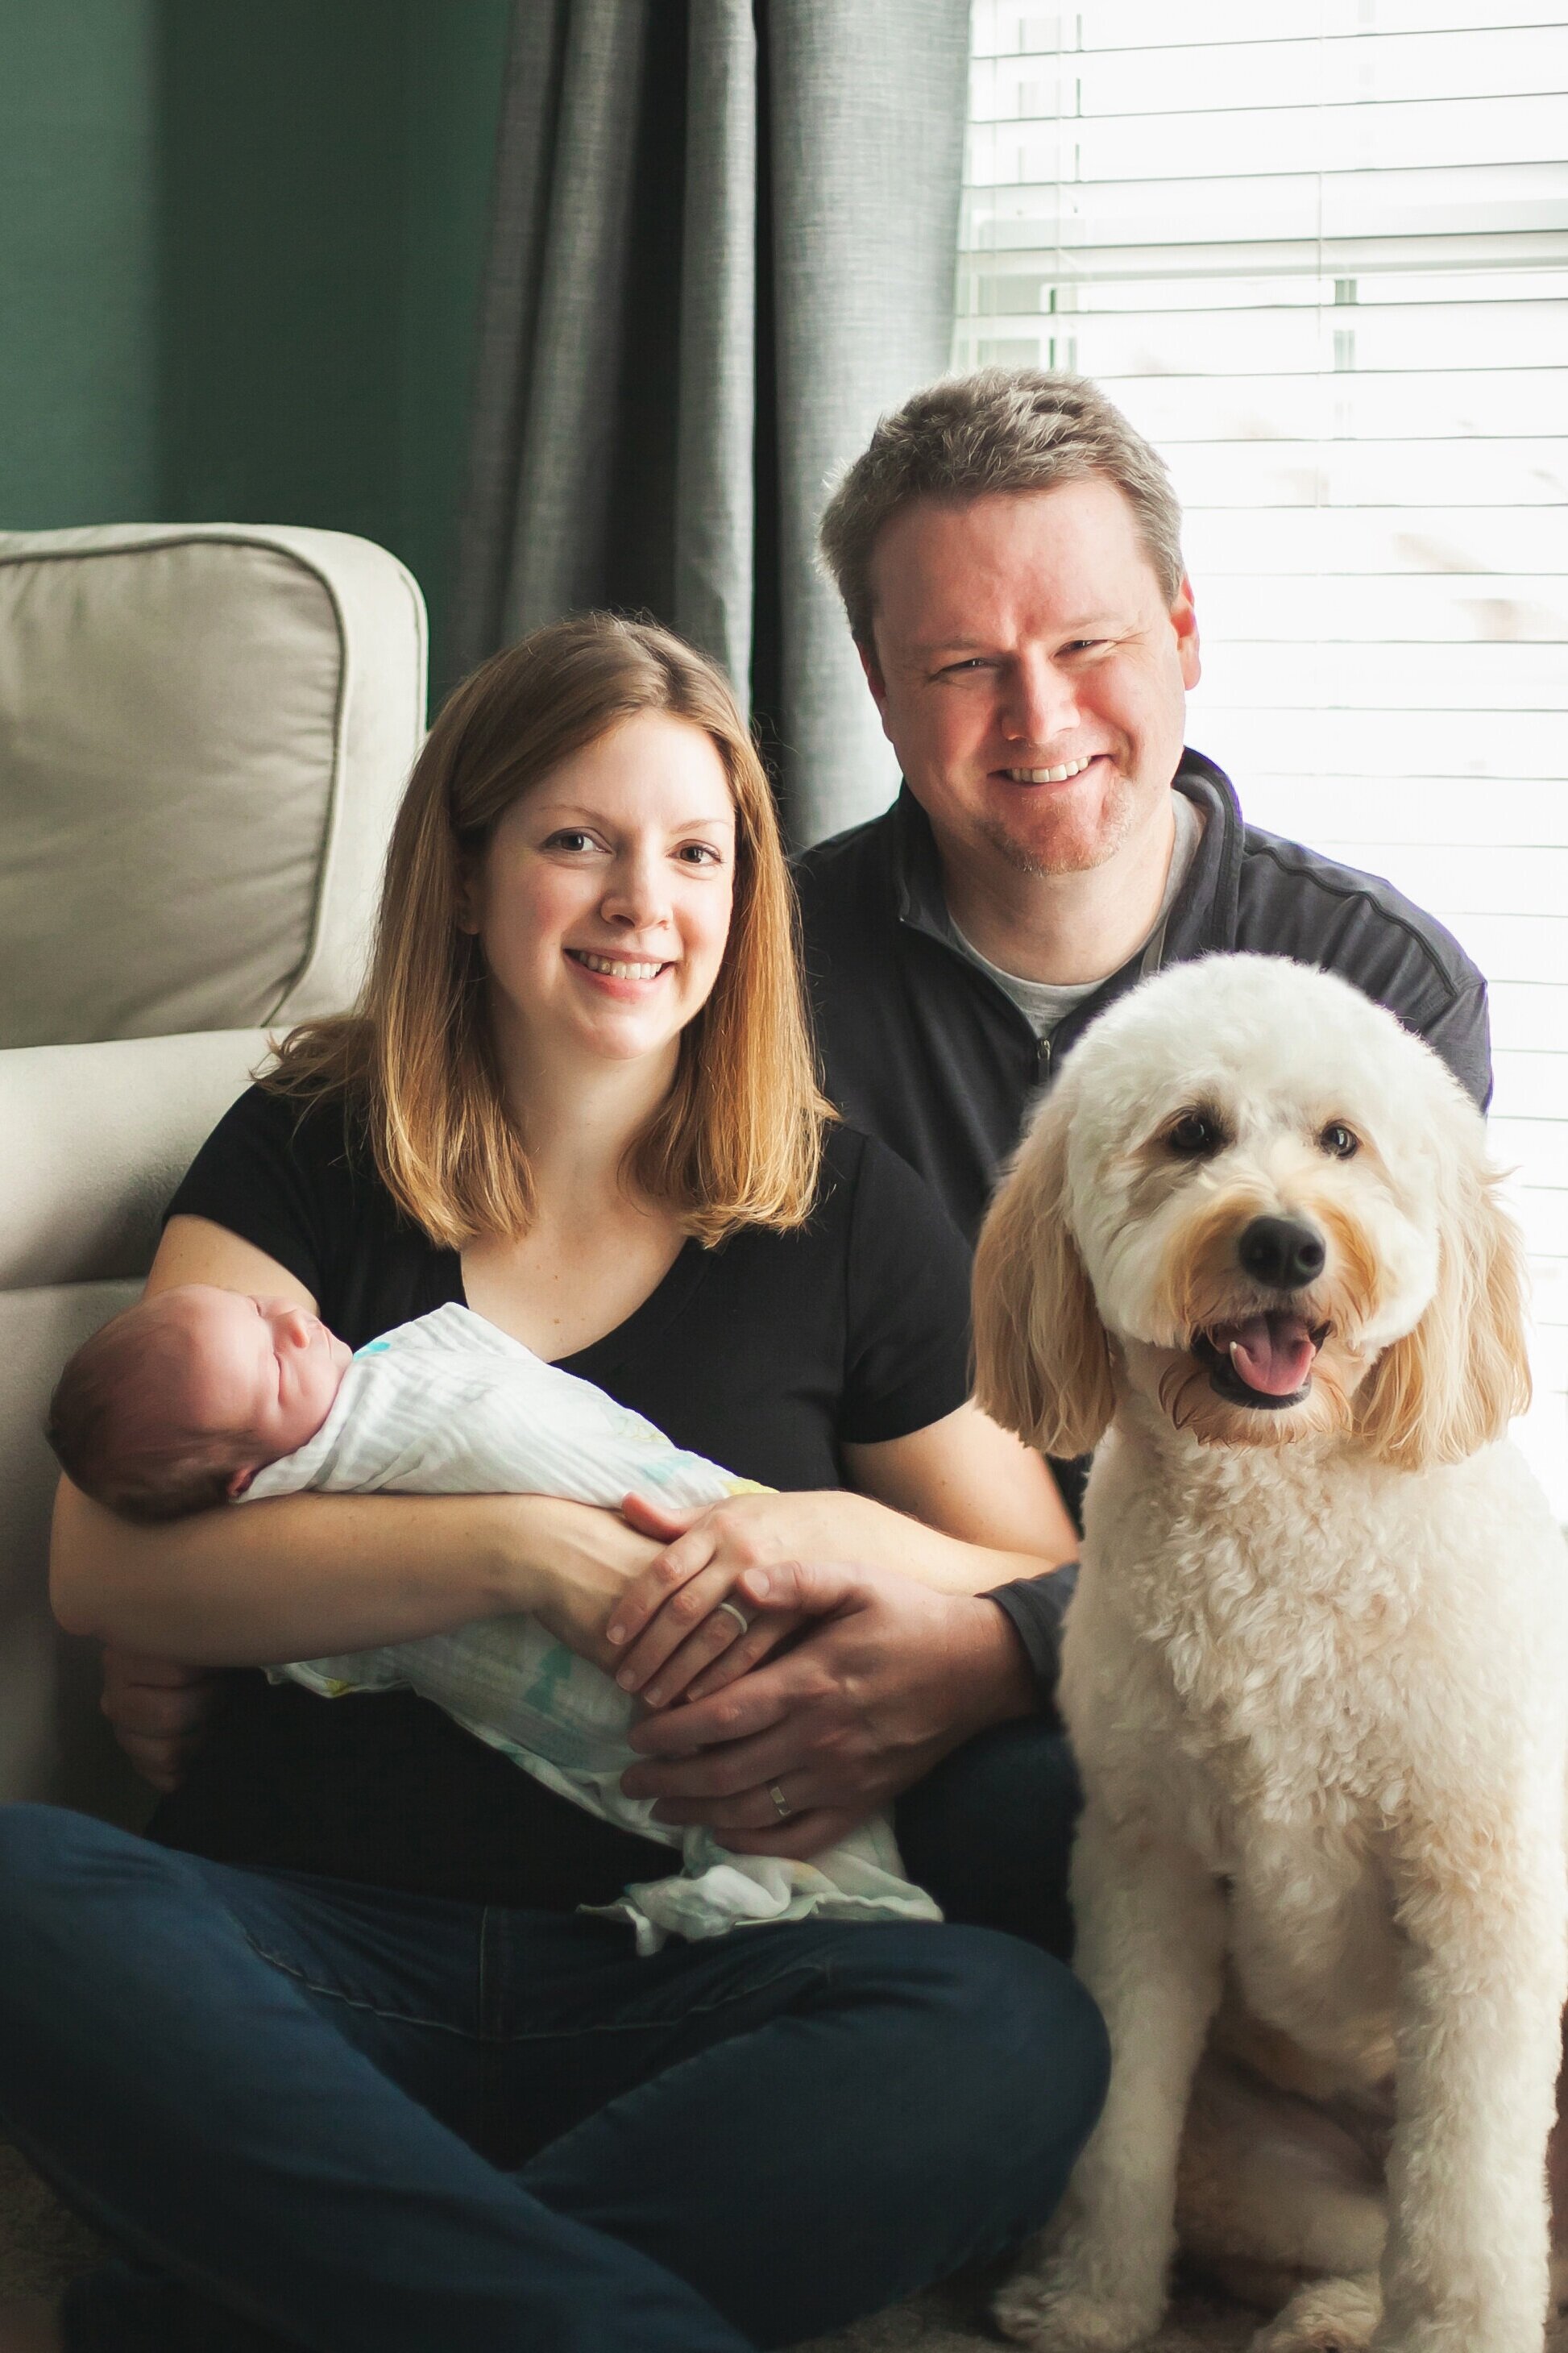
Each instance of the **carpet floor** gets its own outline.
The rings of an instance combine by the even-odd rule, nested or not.
[[[96,2242],[89,2230],[65,2211],[14,2151],[0,2147],[0,2297],[49,2295],[95,2259]],[[801,2353],[994,2353],[1002,2341],[985,2316],[984,2299],[978,2291],[946,2286],[799,2349]],[[1147,2353],[1241,2353],[1258,2324],[1256,2316],[1191,2295],[1178,2298],[1166,2327],[1147,2348]],[[1548,2333],[1546,2353],[1568,2353],[1568,2318],[1559,2318]]]
[[[14,2151],[0,2146],[0,2296],[48,2295],[95,2260],[98,2245],[91,2232],[67,2211]],[[986,2321],[981,2295],[946,2287],[816,2342],[808,2353],[994,2353],[1000,2340]],[[1245,2346],[1252,2323],[1234,2311],[1227,2316],[1194,2306],[1157,2341],[1162,2353],[1226,2353]]]

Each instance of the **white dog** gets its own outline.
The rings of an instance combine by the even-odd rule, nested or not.
[[[1032,1124],[984,1229],[975,1274],[980,1401],[1008,1427],[1058,1455],[1098,1449],[1087,1499],[1083,1570],[1065,1633],[1061,1701],[1087,1789],[1072,1876],[1080,1972],[1107,2016],[1114,2059],[1107,2110],[1075,2173],[1065,2229],[1004,2294],[997,2313],[1010,2335],[1056,2353],[1122,2353],[1155,2329],[1164,2309],[1183,2127],[1206,2036],[1208,2152],[1184,2161],[1200,2192],[1253,2074],[1215,2088],[1214,2051],[1237,2048],[1236,2013],[1251,2065],[1349,2114],[1395,2075],[1384,2242],[1378,2176],[1259,2143],[1229,2189],[1232,2255],[1257,2254],[1299,2289],[1254,2348],[1386,2348],[1389,2353],[1537,2353],[1549,2297],[1545,2163],[1565,1987],[1564,1778],[1568,1743],[1568,1561],[1545,1499],[1503,1432],[1528,1396],[1517,1237],[1498,1205],[1479,1115],[1436,1055],[1348,984],[1278,958],[1236,955],[1182,966],[1140,987],[1095,1023]],[[1333,2112],[1294,2103],[1326,2137]]]

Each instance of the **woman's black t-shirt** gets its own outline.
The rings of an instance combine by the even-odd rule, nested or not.
[[[968,1260],[965,1247],[924,1182],[876,1140],[841,1127],[829,1130],[821,1192],[809,1225],[789,1235],[749,1227],[710,1250],[689,1240],[659,1286],[622,1325],[563,1364],[654,1421],[678,1444],[769,1486],[797,1491],[841,1485],[840,1444],[889,1440],[953,1411],[968,1394]],[[228,1677],[211,1736],[178,1792],[158,1808],[152,1836],[213,1859],[303,1871],[443,1896],[563,1910],[613,1899],[628,1880],[667,1873],[671,1850],[611,1826],[569,1804],[411,1693],[329,1700],[242,1671]],[[381,1183],[359,1127],[337,1101],[310,1105],[255,1087],[230,1110],[197,1156],[167,1212],[207,1218],[278,1260],[312,1293],[324,1322],[353,1346],[463,1296],[460,1261],[402,1216]]]

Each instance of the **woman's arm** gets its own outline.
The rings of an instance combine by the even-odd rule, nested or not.
[[[293,1496],[217,1507],[184,1521],[150,1526],[123,1521],[61,1480],[51,1546],[51,1596],[61,1625],[117,1648],[188,1663],[245,1665],[359,1650],[448,1630],[479,1618],[530,1610],[582,1654],[605,1661],[600,1630],[617,1593],[659,1550],[611,1513],[542,1496]],[[315,1313],[315,1299],[281,1263],[205,1219],[171,1219],[148,1280],[148,1293],[194,1281],[292,1300]]]
[[[450,1630],[478,1619],[530,1610],[581,1654],[608,1663],[600,1630],[615,1599],[660,1549],[605,1510],[535,1496],[300,1495],[219,1507],[171,1525],[140,1525],[120,1519],[62,1479],[56,1504],[50,1562],[51,1601],[63,1628],[119,1649],[193,1665],[252,1665],[364,1650]]]
[[[827,1561],[904,1575],[942,1591],[975,1596],[1013,1579],[1042,1574],[1075,1556],[1077,1538],[1046,1463],[969,1403],[925,1429],[881,1444],[845,1446],[845,1464],[858,1491],[737,1496],[700,1514],[626,1593],[611,1615],[605,1636],[621,1655],[616,1679],[658,1706],[688,1690],[700,1696],[751,1669],[794,1627],[776,1617],[764,1617],[744,1633],[733,1609],[720,1607],[745,1570],[793,1559]],[[658,1514],[627,1504],[636,1524],[657,1532],[662,1525]]]
[[[883,1563],[943,1590],[974,1594],[1017,1577],[1039,1575],[1076,1556],[1079,1539],[1045,1459],[999,1426],[971,1401],[936,1423],[901,1438],[873,1445],[845,1445],[845,1465],[854,1487],[903,1518],[889,1543],[907,1546],[902,1558],[889,1555]]]

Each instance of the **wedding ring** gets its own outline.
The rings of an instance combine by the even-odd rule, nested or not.
[[[750,1630],[751,1620],[740,1606],[731,1600],[727,1599],[717,1605],[719,1610],[729,1613],[734,1618],[742,1634]]]
[[[794,1810],[782,1793],[779,1784],[776,1780],[766,1784],[768,1793],[780,1820],[788,1820]]]

